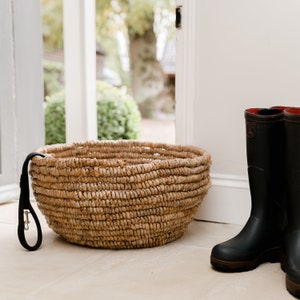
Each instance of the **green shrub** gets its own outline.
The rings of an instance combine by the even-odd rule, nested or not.
[[[124,93],[119,89],[112,86],[104,82],[97,82],[96,87],[97,111],[98,139],[101,140],[138,139],[140,132],[140,113],[134,100],[128,95]],[[64,104],[65,96],[64,92],[60,92],[46,98],[47,103],[45,110],[45,126],[46,144],[65,143],[66,139],[65,126],[65,106]]]

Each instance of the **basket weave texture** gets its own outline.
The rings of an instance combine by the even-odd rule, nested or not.
[[[36,157],[31,162],[30,172],[34,194],[39,208],[44,215],[50,228],[70,242],[93,247],[116,249],[152,247],[162,245],[181,237],[196,214],[200,205],[210,186],[209,172],[211,161],[209,153],[197,147],[172,145],[133,141],[98,141],[92,142],[52,145],[43,147],[36,150],[46,155],[46,158]]]

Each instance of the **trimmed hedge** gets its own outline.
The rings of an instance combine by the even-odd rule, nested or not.
[[[97,113],[98,139],[103,140],[135,139],[139,138],[140,132],[140,120],[141,118],[139,110],[133,98],[123,92],[119,89],[101,81],[96,84]],[[66,143],[65,120],[65,96],[64,92],[60,92],[47,97],[46,96],[45,119],[45,126],[46,144]]]

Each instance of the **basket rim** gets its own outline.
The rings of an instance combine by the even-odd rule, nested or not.
[[[78,168],[87,167],[98,167],[115,168],[120,165],[124,169],[136,168],[138,166],[143,166],[147,169],[155,166],[159,167],[167,166],[172,168],[172,166],[176,167],[185,166],[188,161],[190,165],[205,165],[211,163],[211,156],[209,152],[199,147],[187,145],[181,145],[149,142],[132,140],[101,140],[97,141],[91,141],[48,145],[36,149],[36,151],[45,154],[45,157],[34,157],[33,162],[43,165],[49,164],[57,166],[68,164],[75,166],[75,164]],[[150,149],[158,149],[162,150],[165,149],[181,153],[185,152],[194,155],[194,157],[172,157],[164,159],[160,159],[157,157],[154,159],[149,159],[149,161],[137,164],[128,164],[122,165],[123,158],[116,157],[112,163],[108,162],[103,165],[103,159],[101,160],[97,158],[69,156],[65,157],[57,157],[53,152],[60,152],[69,151],[90,146],[99,146],[99,151],[101,146],[113,147],[120,146],[125,148],[126,146],[130,152],[130,147],[141,147]],[[101,164],[97,164],[101,161]]]

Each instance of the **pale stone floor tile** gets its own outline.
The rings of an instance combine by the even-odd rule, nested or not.
[[[220,273],[215,271],[210,267],[209,258],[212,246],[236,234],[241,228],[240,226],[209,223],[205,222],[192,222],[188,230],[182,238],[165,246],[147,249],[131,250],[112,250],[94,249],[73,245],[65,241],[50,230],[42,219],[44,237],[42,247],[34,252],[29,252],[23,249],[17,240],[16,229],[17,203],[11,203],[0,206],[0,230],[1,244],[0,253],[1,261],[0,284],[0,300],[37,299],[41,300],[78,299],[133,299],[183,299],[187,300],[194,299],[229,299],[273,299],[294,299],[285,289],[285,275],[281,270],[279,264],[263,264],[255,270],[248,272],[233,274]]]

